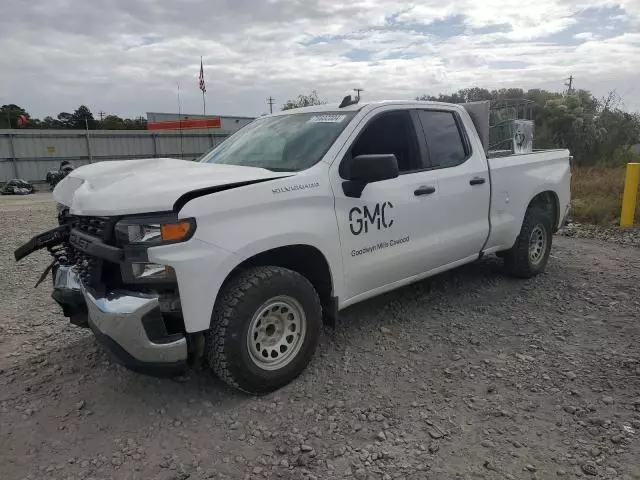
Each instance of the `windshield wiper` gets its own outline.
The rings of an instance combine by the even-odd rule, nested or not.
[[[278,167],[261,167],[270,171],[277,172],[290,172],[292,173],[296,171],[288,168]]]

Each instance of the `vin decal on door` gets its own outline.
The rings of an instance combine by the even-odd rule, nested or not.
[[[378,203],[371,210],[368,206],[360,207],[353,207],[349,212],[349,224],[351,233],[356,236],[361,234],[369,232],[369,227],[379,230],[390,228],[394,221],[391,212],[393,206],[391,202]]]

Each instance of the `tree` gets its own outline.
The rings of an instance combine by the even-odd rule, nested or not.
[[[80,105],[74,112],[71,116],[70,121],[70,126],[67,128],[84,129],[96,129],[96,122],[89,108],[84,105]]]
[[[56,126],[56,128],[73,128],[72,114],[71,114],[67,112],[62,112],[57,115]]]
[[[640,142],[640,115],[622,111],[619,107],[620,99],[614,91],[600,101],[587,90],[578,90],[565,94],[538,89],[524,90],[517,88],[502,89],[490,91],[484,88],[475,87],[460,90],[452,94],[422,95],[417,100],[439,101],[453,103],[461,103],[480,100],[491,100],[496,108],[491,110],[492,138],[509,138],[508,123],[516,114],[518,118],[529,118],[535,121],[534,148],[568,148],[578,164],[608,163],[614,165],[623,164],[633,158],[631,146]],[[518,100],[523,99],[525,105],[519,104],[519,108],[514,109],[512,101],[505,104],[505,100]],[[505,105],[509,107],[499,108]]]
[[[13,104],[9,104],[0,106],[0,128],[18,128],[18,120],[20,116],[24,115],[28,119],[30,118],[29,114],[21,107],[17,105]]]
[[[101,126],[102,129],[111,130],[120,130],[125,129],[125,123],[123,119],[116,115],[106,115],[103,120]]]
[[[124,119],[124,128],[128,130],[147,130],[147,120],[142,117],[138,117],[134,119]]]
[[[297,99],[293,100],[289,100],[282,106],[282,110],[286,110],[303,107],[315,105],[319,105],[326,104],[326,100],[319,99],[317,91],[313,90],[309,95],[298,95]]]

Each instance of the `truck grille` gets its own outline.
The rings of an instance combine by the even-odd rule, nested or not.
[[[87,216],[70,216],[73,228],[77,228],[82,231],[88,234],[99,238],[107,241],[111,234],[109,226],[111,225],[109,217]]]
[[[71,244],[67,243],[65,246],[67,251],[68,261],[73,266],[81,281],[86,285],[98,289],[102,287],[103,268],[107,262],[101,259],[93,257],[74,248]],[[98,238],[108,243],[113,239],[113,234],[114,224],[111,217],[85,216],[81,216],[71,215],[67,213],[63,218],[63,222],[71,225],[71,227]]]
[[[71,247],[72,253],[72,264],[74,265],[74,269],[83,283],[88,286],[97,287],[100,283],[103,260],[94,258],[76,250]]]

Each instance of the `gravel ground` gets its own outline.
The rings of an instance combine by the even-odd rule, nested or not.
[[[47,254],[36,254],[16,265],[11,255],[16,246],[54,223],[54,207],[47,193],[29,197],[0,199],[0,260],[2,267],[0,313],[0,479],[268,479],[459,479],[640,478],[640,249],[610,242],[557,236],[547,274],[525,282],[504,276],[500,262],[491,258],[349,308],[335,330],[325,329],[316,358],[300,378],[278,392],[256,399],[231,390],[207,373],[194,371],[179,379],[155,379],[131,373],[111,362],[86,331],[68,325],[50,298],[50,284],[32,287],[47,262]]]

